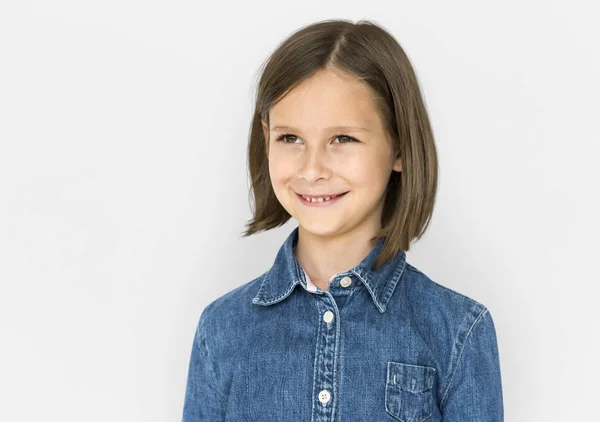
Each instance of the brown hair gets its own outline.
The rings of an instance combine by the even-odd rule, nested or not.
[[[269,123],[269,109],[290,90],[319,70],[331,67],[352,74],[369,85],[372,90],[387,133],[392,141],[394,156],[400,153],[403,172],[392,171],[386,190],[380,230],[374,239],[387,236],[384,246],[375,263],[375,268],[395,255],[399,249],[408,251],[412,240],[420,238],[428,226],[433,210],[437,188],[438,166],[436,147],[425,104],[420,92],[418,79],[406,54],[394,37],[382,27],[368,20],[361,20],[356,23],[343,19],[321,21],[300,28],[280,44],[263,65],[258,87],[248,147],[248,162],[251,184],[251,191],[254,195],[253,218],[248,222],[243,237],[284,225],[291,217],[276,198],[269,176],[267,145],[261,122]]]

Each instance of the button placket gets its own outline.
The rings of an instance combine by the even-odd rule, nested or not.
[[[313,407],[312,421],[329,421],[335,413],[335,409],[333,408],[336,403],[334,396],[336,392],[336,377],[338,362],[339,345],[338,344],[339,338],[338,325],[336,321],[338,314],[336,303],[331,293],[325,290],[319,295],[317,305],[320,315],[320,324],[324,324],[318,330],[319,334],[316,347],[317,357],[315,361],[314,374],[313,396],[317,406]]]

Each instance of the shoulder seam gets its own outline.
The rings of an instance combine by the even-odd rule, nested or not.
[[[201,355],[205,357],[206,362],[205,362],[209,376],[220,401],[224,405],[226,405],[226,401],[219,390],[216,376],[211,365],[210,355],[208,345],[206,334],[204,330],[204,311],[203,311],[200,318],[197,328],[198,340],[201,340],[205,348],[201,348],[197,341],[195,344],[199,351]],[[205,310],[209,308],[207,307]]]
[[[484,307],[483,308],[469,329],[464,342],[461,348],[459,355],[457,359],[457,363],[452,373],[449,378],[445,391],[440,402],[440,409],[443,409],[444,403],[458,369],[460,366],[464,350],[471,336],[471,334],[475,326],[483,317],[488,311],[487,307],[480,305]]]

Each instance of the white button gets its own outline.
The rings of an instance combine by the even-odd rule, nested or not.
[[[326,390],[322,390],[319,394],[319,400],[324,406],[330,399],[330,393]]]
[[[340,285],[345,288],[346,287],[348,287],[351,283],[352,281],[350,277],[346,276],[347,277],[342,278],[340,282]]]
[[[333,320],[334,316],[333,312],[328,310],[323,315],[323,320],[328,324]]]

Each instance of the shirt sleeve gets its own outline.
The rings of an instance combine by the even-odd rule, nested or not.
[[[226,402],[217,388],[213,359],[214,357],[208,347],[207,339],[204,324],[204,312],[198,323],[193,342],[190,358],[184,404],[182,422],[219,421],[225,421],[225,412]]]
[[[470,330],[458,359],[458,363],[451,376],[448,386],[441,402],[442,418],[444,422],[504,422],[502,385],[497,341],[494,323],[490,312],[484,308]]]

